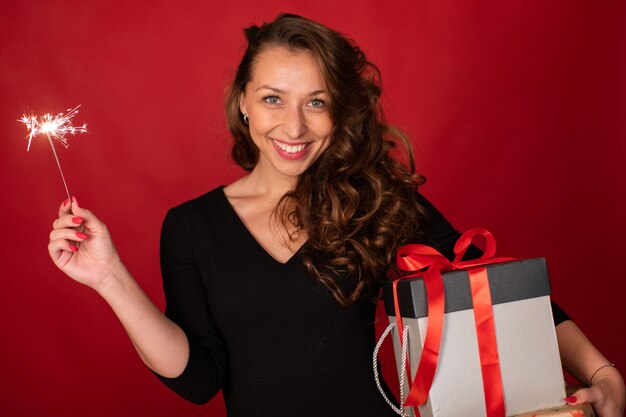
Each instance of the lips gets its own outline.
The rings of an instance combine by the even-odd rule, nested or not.
[[[296,144],[289,144],[270,138],[275,148],[280,156],[286,159],[294,160],[299,159],[303,157],[307,154],[309,146],[312,142]]]
[[[310,145],[310,141],[309,143],[304,143],[295,145],[291,145],[272,139],[273,144],[282,150],[288,153],[294,154],[298,152],[300,152],[308,146]]]

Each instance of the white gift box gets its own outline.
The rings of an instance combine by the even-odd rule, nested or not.
[[[487,265],[504,398],[507,416],[564,405],[565,389],[549,296],[550,289],[545,260],[541,258]],[[471,292],[467,271],[458,270],[442,274],[445,291],[445,311],[438,364],[427,402],[419,408],[422,417],[486,416],[486,410]],[[408,352],[411,380],[415,377],[427,329],[427,301],[423,279],[409,278],[398,282],[398,299],[403,326],[408,326]],[[384,282],[383,289],[386,312],[391,323],[396,323],[392,282]],[[394,330],[393,339],[397,368],[400,373],[403,368],[399,332]],[[413,416],[412,407],[405,407],[406,415]],[[408,382],[403,391],[408,392]]]

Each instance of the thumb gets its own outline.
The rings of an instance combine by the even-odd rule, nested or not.
[[[72,197],[71,209],[74,215],[81,217],[83,220],[82,226],[83,226],[85,230],[95,234],[105,234],[109,232],[105,224],[96,217],[90,210],[80,207],[76,198]]]
[[[595,387],[590,387],[588,388],[583,388],[578,390],[570,396],[565,398],[566,403],[572,405],[584,403],[586,402],[591,403],[595,403],[601,401],[603,396],[601,390]]]

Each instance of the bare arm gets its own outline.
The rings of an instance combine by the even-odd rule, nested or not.
[[[139,355],[146,365],[159,374],[166,377],[175,377],[181,374],[185,368],[189,355],[189,346],[186,335],[180,327],[164,316],[145,294],[122,263],[118,255],[106,226],[90,211],[79,207],[76,199],[60,206],[59,216],[54,223],[48,248],[51,258],[60,269],[73,279],[96,290],[109,304],[126,330]]]
[[[563,367],[580,381],[591,386],[579,390],[566,400],[572,404],[584,402],[591,402],[600,417],[621,417],[624,413],[626,391],[623,379],[618,370],[612,366],[604,366],[612,364],[595,347],[573,321],[567,320],[556,327],[557,336]]]
[[[111,307],[124,327],[143,362],[155,372],[165,377],[172,378],[179,376],[185,368],[189,355],[189,347],[187,337],[179,326],[164,316],[146,295],[124,266],[121,263],[119,268],[96,290],[104,298]]]

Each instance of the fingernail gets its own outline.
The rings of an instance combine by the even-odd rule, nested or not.
[[[82,224],[84,220],[82,217],[79,217],[77,216],[72,218],[72,222],[75,224]]]
[[[68,202],[69,204],[69,199],[65,199],[63,202],[63,206],[67,206]]]
[[[577,401],[577,397],[575,396],[569,396],[564,398],[565,402],[570,403],[575,403]]]
[[[69,247],[72,251],[77,252],[78,250],[79,249],[75,246],[71,244],[69,244]]]
[[[82,232],[76,232],[76,236],[80,239],[87,239],[88,237],[88,235]]]
[[[76,206],[80,208],[80,206],[78,201],[76,197],[74,196],[73,195],[72,199],[76,205]]]

